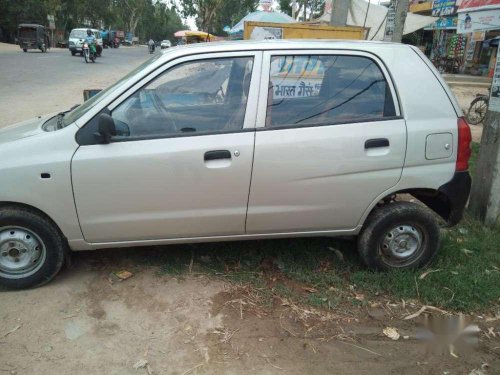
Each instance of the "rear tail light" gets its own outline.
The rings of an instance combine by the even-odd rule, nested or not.
[[[456,166],[456,171],[464,171],[468,170],[469,164],[468,166],[469,159],[471,155],[471,151],[470,144],[472,139],[471,136],[471,131],[469,125],[463,117],[459,117],[457,122],[458,130],[458,144]]]

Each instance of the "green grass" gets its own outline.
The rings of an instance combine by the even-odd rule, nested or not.
[[[355,241],[341,241],[326,238],[278,240],[209,244],[193,246],[181,246],[167,249],[162,257],[161,273],[179,276],[187,273],[192,258],[193,264],[191,271],[205,273],[241,284],[252,284],[268,301],[275,295],[312,305],[327,308],[333,308],[340,304],[356,306],[363,305],[368,300],[382,294],[395,300],[410,299],[445,309],[464,312],[488,310],[500,304],[500,228],[487,228],[468,216],[456,227],[443,231],[442,243],[438,254],[430,269],[439,271],[429,273],[423,279],[419,278],[426,270],[375,273],[368,270],[362,265],[356,251]],[[472,171],[475,164],[479,145],[473,143]],[[337,254],[329,248],[339,249],[345,259],[341,260]],[[355,299],[357,294],[365,294],[364,298]]]

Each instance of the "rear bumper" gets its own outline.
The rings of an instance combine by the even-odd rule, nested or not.
[[[449,203],[449,212],[447,221],[449,225],[455,225],[462,219],[464,210],[468,200],[471,188],[471,178],[468,170],[463,172],[456,172],[451,180],[439,188],[438,191],[448,199]]]

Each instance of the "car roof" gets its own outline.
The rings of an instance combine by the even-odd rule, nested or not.
[[[44,26],[39,24],[19,24],[18,27],[36,27],[36,28],[40,27],[44,28]]]
[[[70,31],[72,31],[76,30],[80,31],[81,30],[85,31],[89,29],[94,32],[98,32],[99,31],[98,29],[90,28],[75,28]]]
[[[301,49],[306,48],[310,49],[319,48],[335,48],[358,49],[363,49],[364,47],[389,46],[396,48],[401,47],[407,47],[406,45],[399,43],[377,41],[359,40],[325,39],[276,39],[272,40],[249,40],[227,41],[223,41],[189,44],[183,45],[183,48],[190,48],[194,49],[201,48],[206,48],[207,46],[216,47],[223,47],[228,50],[235,49],[233,50],[244,49],[261,49],[265,50],[278,48],[283,49],[289,48],[292,49],[299,48]]]

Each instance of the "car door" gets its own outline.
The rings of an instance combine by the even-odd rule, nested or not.
[[[108,242],[232,235],[244,233],[253,153],[256,98],[261,65],[261,52],[196,55],[176,60],[145,78],[129,90],[108,108],[114,120],[118,133],[109,144],[97,144],[84,135],[92,131],[92,121],[80,130],[77,140],[86,139],[74,155],[72,162],[72,175],[75,199],[78,215],[85,240],[89,242]]]
[[[406,146],[406,125],[400,114],[395,90],[381,61],[371,54],[361,52],[339,51],[276,51],[264,53],[261,97],[267,97],[267,101],[261,101],[256,128],[256,139],[252,179],[246,228],[248,233],[322,231],[349,231],[356,228],[365,210],[378,196],[398,182],[403,168]]]

